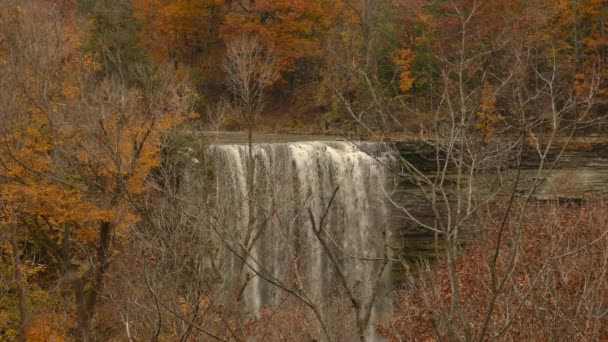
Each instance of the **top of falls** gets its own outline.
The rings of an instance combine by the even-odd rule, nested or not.
[[[330,141],[346,141],[344,138],[326,135],[307,135],[285,134],[254,134],[252,138],[252,143],[291,143],[300,142],[323,141],[327,142]],[[243,132],[203,132],[204,137],[208,139],[211,144],[225,145],[230,144],[247,144],[248,140],[247,133]]]
[[[254,134],[252,138],[253,144],[257,147],[269,148],[274,145],[277,149],[279,145],[302,146],[312,146],[321,147],[325,146],[353,152],[358,151],[374,156],[385,156],[390,153],[388,148],[385,144],[381,142],[348,140],[344,138],[334,136],[312,135],[278,134]],[[230,146],[247,145],[248,141],[247,134],[242,132],[204,132],[204,135],[208,140],[211,145],[222,146]]]

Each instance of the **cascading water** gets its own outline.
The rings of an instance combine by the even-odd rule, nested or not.
[[[248,186],[249,148],[245,145],[216,145],[212,147],[216,165],[218,217],[226,217],[222,223],[225,241],[229,241],[232,250],[226,253],[229,263],[226,281],[245,280],[247,285],[241,292],[248,309],[254,315],[263,307],[279,305],[280,297],[286,295],[278,287],[269,283],[266,279],[275,279],[291,287],[302,289],[315,300],[322,300],[342,289],[337,277],[335,267],[312,230],[309,208],[318,225],[327,207],[331,204],[323,224],[324,238],[335,253],[350,285],[364,299],[370,296],[372,287],[382,262],[384,246],[387,240],[388,209],[385,200],[386,171],[381,162],[390,158],[387,149],[379,143],[321,142],[299,142],[293,143],[253,144],[252,152],[254,161],[252,186]],[[247,255],[245,264],[233,254]],[[338,186],[339,188],[332,203],[331,197]]]

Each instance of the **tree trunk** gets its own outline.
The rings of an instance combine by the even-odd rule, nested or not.
[[[78,340],[83,341],[87,341],[89,336],[91,315],[87,310],[85,303],[84,279],[80,277],[74,280],[73,284],[76,306],[77,331],[76,334]]]
[[[11,224],[11,240],[13,256],[13,263],[14,275],[18,300],[18,304],[20,320],[20,327],[15,341],[25,341],[25,334],[28,318],[27,306],[25,296],[24,283],[20,268],[21,262],[19,255],[19,249],[17,237],[17,224]]]
[[[379,12],[380,0],[365,0],[364,3],[362,23],[362,36],[366,70],[374,81],[378,81],[378,68],[376,56],[376,52],[374,48],[374,38],[376,23],[378,19]]]
[[[109,262],[107,253],[111,239],[112,226],[110,222],[105,221],[100,224],[100,241],[97,250],[97,261],[92,271],[92,275],[88,272],[74,281],[74,289],[76,297],[77,309],[77,333],[80,341],[88,341],[91,327],[91,322],[99,297],[102,292],[105,275]],[[85,291],[85,284],[88,276],[92,276],[90,289]]]

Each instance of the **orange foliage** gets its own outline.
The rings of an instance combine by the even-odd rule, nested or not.
[[[1,89],[7,97],[11,97],[11,110],[5,115],[0,138],[0,223],[17,223],[20,232],[30,232],[35,243],[42,245],[51,265],[60,265],[56,273],[75,281],[73,299],[88,296],[86,304],[76,301],[77,312],[94,312],[97,292],[101,290],[103,276],[112,255],[111,244],[113,238],[122,235],[121,229],[136,222],[138,218],[134,209],[137,198],[145,189],[144,179],[160,161],[160,138],[162,133],[189,118],[186,103],[191,93],[180,76],[163,67],[149,76],[148,82],[156,84],[147,91],[130,87],[116,78],[107,76],[100,81],[99,74],[101,68],[95,56],[77,51],[83,36],[71,27],[73,22],[66,14],[57,15],[64,7],[54,8],[58,12],[33,6],[25,9],[23,15],[18,15],[7,30],[22,42],[10,50],[14,58],[0,66],[0,72],[12,81],[13,87]],[[35,317],[28,334],[32,341],[52,331],[58,336],[64,336],[49,308]],[[39,17],[65,29],[51,30],[33,43],[28,21]],[[28,44],[35,44],[38,52],[31,56]]]
[[[150,50],[152,55],[157,61],[174,60],[179,60],[191,65],[196,58],[196,54],[207,48],[218,39],[217,34],[225,9],[223,0],[202,0],[198,1],[182,0],[134,0],[133,5],[136,18],[144,24],[142,35],[144,45]]]
[[[32,318],[30,324],[29,324],[25,334],[27,341],[42,341],[61,342],[67,340],[67,333],[69,326],[69,321],[66,316],[54,313],[40,313]]]
[[[480,109],[476,115],[478,120],[475,126],[475,128],[483,134],[485,139],[488,140],[493,136],[495,128],[495,124],[504,118],[495,112],[496,102],[496,96],[495,91],[489,83],[485,82],[482,89],[482,96]]]
[[[322,56],[323,50],[323,42],[325,35],[331,24],[332,17],[337,11],[337,1],[321,0],[259,0],[244,6],[238,5],[227,17],[223,29],[223,36],[227,39],[244,35],[255,35],[264,45],[272,47],[276,52],[278,59],[277,63],[280,71],[291,71],[294,67],[294,62],[301,58],[313,58]]]
[[[413,53],[410,49],[406,48],[402,48],[394,51],[392,60],[394,64],[398,67],[399,73],[399,89],[405,93],[409,91],[412,87],[415,81],[411,73],[411,65],[413,61],[414,57]]]

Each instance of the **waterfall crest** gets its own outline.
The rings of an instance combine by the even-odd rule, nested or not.
[[[291,143],[253,144],[252,154],[255,162],[252,188],[248,188],[248,172],[249,150],[246,145],[214,145],[211,149],[214,156],[217,182],[216,203],[219,217],[227,218],[221,223],[227,240],[233,244],[227,256],[229,270],[226,282],[245,279],[247,284],[242,293],[247,309],[254,315],[262,308],[277,306],[286,293],[262,278],[274,279],[292,288],[304,290],[314,301],[328,298],[342,289],[337,277],[335,267],[312,231],[309,209],[318,225],[331,200],[332,193],[339,187],[323,224],[326,240],[335,252],[353,290],[363,299],[371,295],[371,289],[382,262],[384,246],[387,240],[388,209],[385,200],[386,171],[381,162],[390,159],[388,149],[381,143],[319,142],[299,142]],[[245,265],[233,254],[236,250],[247,256]]]

